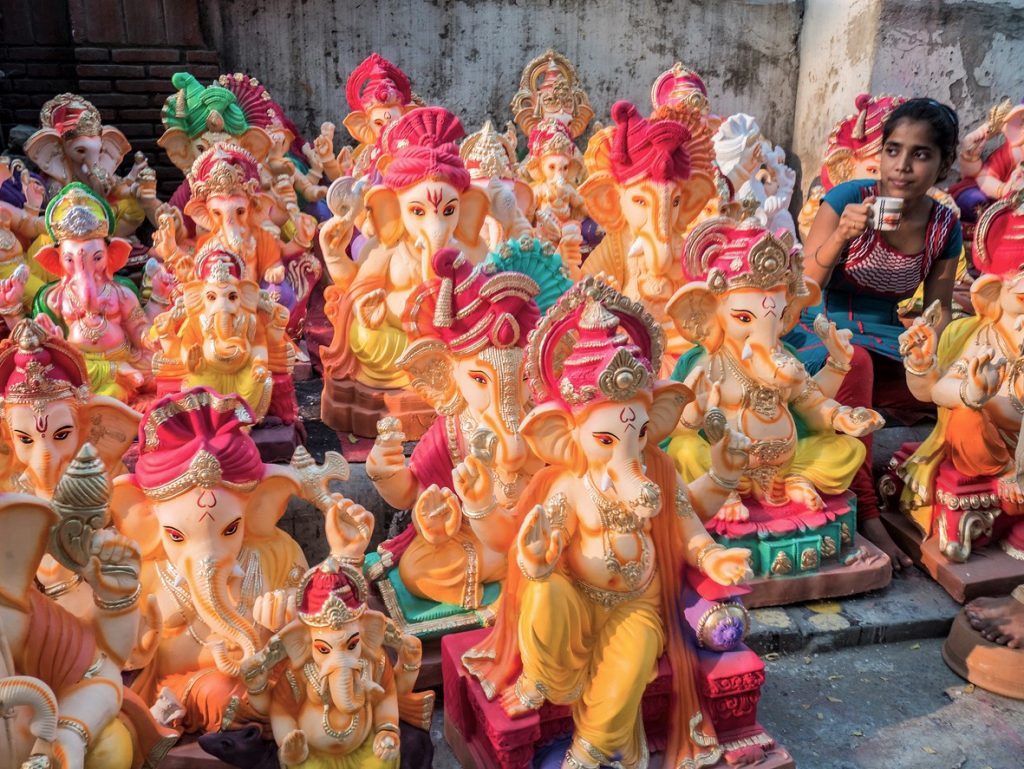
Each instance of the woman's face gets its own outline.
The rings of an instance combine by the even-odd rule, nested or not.
[[[934,142],[930,125],[923,121],[903,119],[895,125],[888,138],[883,144],[880,167],[881,190],[884,195],[907,199],[916,199],[925,196],[930,188],[938,181],[943,164],[940,148]]]

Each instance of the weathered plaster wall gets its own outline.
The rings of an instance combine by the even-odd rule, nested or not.
[[[853,100],[859,92],[896,93],[912,96],[929,96],[953,105],[959,113],[963,133],[982,121],[990,106],[1007,96],[1018,102],[1024,97],[1024,0],[838,0],[805,0],[805,15],[800,44],[800,76],[793,145],[803,166],[802,187],[805,191],[817,172],[828,133],[836,120],[854,112]]]
[[[223,63],[261,79],[302,128],[309,130],[327,118],[338,123],[346,112],[342,90],[349,71],[373,50],[398,63],[412,78],[414,89],[430,103],[446,105],[462,118],[468,130],[475,130],[485,119],[510,120],[509,104],[525,63],[551,46],[575,62],[599,120],[607,122],[611,105],[619,98],[634,100],[644,110],[649,107],[649,88],[655,77],[678,59],[702,73],[708,85],[715,110],[725,115],[742,109],[759,117],[764,130],[775,142],[790,146],[798,75],[797,43],[803,3],[798,0],[658,0],[511,2],[504,0],[381,0],[377,2],[315,0],[209,0],[203,4],[206,37],[220,51]]]

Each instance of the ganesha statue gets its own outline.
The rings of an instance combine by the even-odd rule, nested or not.
[[[786,157],[785,151],[777,145],[772,149],[769,143],[765,142],[762,150],[763,164],[740,188],[737,194],[738,199],[752,199],[756,204],[754,215],[763,227],[773,232],[784,230],[796,239],[796,225],[789,211],[796,180],[796,172],[785,164]]]
[[[65,328],[68,340],[82,352],[88,369],[90,387],[95,393],[125,400],[134,397],[150,380],[148,349],[144,338],[150,322],[140,303],[134,284],[114,275],[126,262],[133,246],[126,240],[113,236],[114,215],[108,204],[83,184],[75,182],[65,187],[48,205],[45,218],[47,230],[54,243],[41,248],[34,257],[40,265],[59,280],[46,286],[35,297],[34,312],[47,314]],[[164,298],[154,293],[150,300],[159,304]],[[6,301],[22,301],[15,291]]]
[[[974,263],[983,273],[972,285],[971,298],[976,315],[949,323],[939,339],[932,324],[922,316],[900,337],[909,388],[916,398],[938,406],[938,423],[921,445],[905,445],[892,461],[899,482],[906,483],[899,495],[899,508],[916,527],[914,534],[926,539],[920,553],[933,577],[945,570],[943,563],[960,564],[988,543],[999,542],[1009,559],[993,547],[987,551],[992,573],[1024,569],[1024,494],[1020,481],[1023,464],[1019,439],[1024,388],[1021,381],[1024,308],[1020,302],[1024,257],[1020,239],[1024,236],[1024,191],[992,204],[978,223],[974,244]],[[957,587],[940,577],[940,582],[960,600],[987,593],[969,581],[966,571]],[[888,491],[900,492],[895,483]]]
[[[963,138],[960,155],[961,181],[951,190],[965,222],[974,224],[985,209],[994,201],[1010,197],[1024,186],[1024,104],[1014,104],[1008,98],[991,108],[985,122]],[[1002,133],[1003,142],[983,159],[982,154],[986,143]]]
[[[256,419],[250,407],[235,395],[224,396],[205,388],[195,388],[156,400],[144,414],[138,432],[141,453],[133,473],[115,478],[112,511],[118,530],[132,531],[143,552],[142,586],[156,604],[151,643],[134,655],[128,667],[140,670],[131,686],[166,726],[185,732],[213,731],[262,719],[249,702],[240,672],[241,660],[254,654],[285,621],[289,599],[308,565],[297,543],[276,525],[291,495],[303,493],[302,479],[291,468],[264,464],[249,431]],[[348,474],[334,473],[341,480]]]
[[[464,135],[460,121],[445,109],[424,107],[413,110],[391,125],[382,138],[382,154],[377,163],[383,181],[364,192],[366,214],[378,241],[362,255],[356,272],[346,284],[336,284],[325,291],[326,311],[335,330],[332,346],[320,350],[326,376],[321,418],[334,429],[368,437],[376,436],[376,421],[389,411],[412,416],[403,426],[411,439],[420,436],[433,418],[433,410],[403,390],[410,381],[397,362],[409,343],[401,321],[409,295],[422,283],[434,277],[433,256],[444,247],[457,247],[470,262],[477,263],[487,254],[481,231],[490,207],[488,193],[474,186],[454,143]]]
[[[590,277],[569,290],[541,321],[526,347],[528,380],[536,405],[523,422],[520,431],[533,452],[550,466],[536,475],[512,508],[497,503],[492,478],[469,459],[457,468],[457,490],[467,508],[487,511],[488,526],[506,528],[510,568],[494,629],[461,659],[513,720],[541,708],[547,702],[572,706],[573,738],[561,766],[646,765],[650,755],[639,705],[664,651],[669,658],[673,694],[667,718],[666,766],[715,764],[723,753],[710,718],[702,711],[695,654],[679,620],[679,603],[685,584],[680,569],[694,568],[722,586],[738,583],[748,574],[749,550],[720,546],[707,534],[695,510],[713,516],[743,473],[749,441],[729,428],[712,450],[714,470],[686,486],[657,445],[674,427],[691,394],[685,384],[655,380],[664,343],[660,325],[643,306]]]
[[[246,400],[259,422],[269,413],[289,425],[298,417],[292,374],[295,347],[287,335],[288,310],[276,302],[251,279],[243,279],[245,268],[241,257],[213,245],[205,247],[196,258],[195,278],[181,287],[181,295],[172,309],[156,318],[152,331],[162,350],[153,357],[153,368],[159,394],[205,386],[222,393],[236,393]]]
[[[444,607],[432,607],[433,616],[478,610],[493,601],[506,571],[507,531],[488,522],[486,510],[464,505],[454,492],[452,471],[465,460],[494,480],[500,505],[512,506],[540,465],[519,434],[527,397],[523,387],[523,347],[540,314],[532,300],[540,289],[528,275],[497,271],[491,264],[476,268],[454,249],[443,249],[434,256],[435,278],[422,286],[409,299],[404,319],[412,342],[398,363],[410,373],[413,387],[436,409],[439,416],[417,445],[407,465],[403,452],[401,424],[392,418],[382,419],[382,430],[367,460],[367,473],[386,502],[399,509],[412,509],[412,523],[404,533],[378,546],[379,566],[371,566],[370,576],[386,576],[393,586],[382,591],[387,602],[395,588]],[[410,622],[409,632],[428,633],[437,625],[417,622],[409,601],[406,606],[389,607],[397,622],[402,616]],[[469,625],[478,624],[474,614]]]
[[[573,141],[582,136],[594,114],[586,93],[580,84],[576,69],[565,56],[550,49],[526,64],[521,75],[519,88],[511,102],[511,107],[516,124],[528,138],[538,124],[546,120],[556,120],[565,125]]]
[[[679,117],[693,121],[691,127],[678,119],[643,118],[632,104],[618,101],[611,111],[614,124],[592,136],[585,156],[589,177],[579,188],[589,212],[607,234],[583,265],[583,272],[591,275],[604,274],[629,298],[643,302],[667,331],[666,375],[689,344],[674,330],[664,311],[665,303],[685,281],[680,255],[686,228],[714,193],[712,144],[708,130],[698,130],[696,113],[680,113]]]
[[[726,118],[721,122],[713,137],[715,161],[720,172],[727,179],[734,198],[740,189],[763,166],[765,141],[755,117],[742,113],[737,113]]]
[[[781,341],[805,308],[818,303],[818,286],[803,274],[802,255],[789,234],[773,235],[752,219],[741,225],[723,217],[699,224],[688,239],[684,258],[686,272],[694,279],[674,295],[666,308],[682,334],[697,346],[681,358],[673,376],[695,390],[695,400],[687,406],[668,450],[686,481],[706,473],[711,462],[710,445],[727,424],[750,438],[750,463],[715,516],[706,523],[718,541],[752,550],[755,575],[766,578],[814,574],[830,561],[838,566],[852,550],[857,511],[846,492],[866,453],[858,438],[880,428],[884,421],[875,411],[845,407],[828,397]],[[804,600],[833,594],[826,583],[799,584],[789,579],[786,596],[762,596],[756,585],[747,605]],[[889,566],[883,555],[876,564],[883,576],[870,572],[852,591],[876,588],[878,579],[889,580]],[[852,589],[846,580],[839,589]]]
[[[93,393],[89,388],[86,364],[81,353],[56,330],[45,326],[45,318],[38,322],[24,318],[0,345],[0,436],[4,445],[0,449],[0,490],[30,494],[47,500],[52,498],[61,478],[67,474],[70,463],[88,441],[108,473],[117,473],[123,456],[134,440],[140,415],[117,399]],[[37,575],[38,584],[44,593],[79,616],[91,609],[91,591],[84,587],[81,578],[48,555],[43,555]]]
[[[491,250],[495,250],[500,242],[529,232],[530,225],[526,215],[532,208],[534,201],[533,193],[529,185],[517,177],[516,136],[513,125],[509,122],[504,133],[495,131],[491,122],[487,121],[479,131],[466,137],[459,150],[473,185],[486,190],[491,189],[492,205],[494,199],[510,198],[514,231],[506,232],[492,212],[486,217],[484,225],[486,245]],[[494,187],[503,187],[503,194],[498,194]]]
[[[146,167],[142,180],[146,191],[140,198],[138,187],[133,187],[134,177],[143,171],[142,167],[133,170],[133,179],[122,179],[115,173],[131,147],[124,134],[115,127],[102,124],[99,110],[85,98],[71,93],[64,93],[45,103],[40,112],[41,127],[25,142],[25,152],[58,189],[74,182],[84,184],[110,204],[113,213],[112,234],[121,238],[130,238],[146,218],[150,201],[155,199],[155,173]]]
[[[39,696],[52,695],[57,704],[55,731],[32,731],[37,740],[24,740],[25,713],[10,712],[6,738],[15,738],[4,766],[49,767],[64,769],[123,769],[160,761],[177,736],[159,728],[144,705],[125,691],[120,672],[134,646],[140,623],[140,552],[135,543],[109,527],[110,482],[104,466],[88,443],[66,469],[49,501],[23,494],[0,493],[0,517],[4,522],[6,535],[17,540],[19,546],[7,548],[3,560],[4,597],[0,601],[1,677],[20,676],[23,684],[35,683]],[[48,550],[90,588],[92,599],[88,614],[76,616],[33,587],[38,567]],[[17,690],[7,690],[14,698],[6,706],[17,704]]]

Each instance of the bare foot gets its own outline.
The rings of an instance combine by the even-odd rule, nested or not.
[[[973,628],[989,641],[1016,649],[1024,647],[1024,604],[1010,596],[999,598],[979,598],[969,603],[965,608],[967,618]]]
[[[500,705],[510,718],[515,718],[526,714],[541,707],[544,702],[544,698],[536,689],[533,684],[521,677],[516,684],[505,689],[500,698]],[[522,692],[522,696],[518,693],[517,688]]]
[[[819,511],[824,509],[824,502],[811,482],[804,478],[793,476],[785,479],[785,492],[790,502],[807,508],[812,511]]]
[[[749,520],[750,515],[748,509],[742,502],[739,496],[734,491],[722,505],[715,517],[720,520],[732,522],[741,522]]]
[[[862,534],[870,541],[890,557],[894,572],[900,572],[912,566],[913,562],[895,543],[884,526],[880,518],[874,518],[862,522],[859,527]]]

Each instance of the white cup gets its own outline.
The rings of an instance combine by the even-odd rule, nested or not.
[[[903,198],[879,196],[870,206],[872,227],[880,231],[892,231],[898,229],[901,219],[903,202]]]

